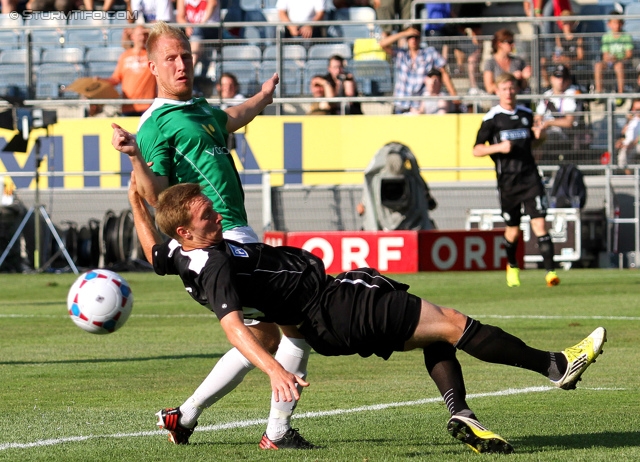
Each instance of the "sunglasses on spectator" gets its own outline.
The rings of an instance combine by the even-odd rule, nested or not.
[[[511,45],[515,43],[514,42],[513,40],[503,40],[502,43],[506,43]]]

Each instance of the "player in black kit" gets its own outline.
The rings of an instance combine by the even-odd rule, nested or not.
[[[484,117],[476,139],[473,155],[477,157],[490,156],[495,164],[502,215],[506,224],[504,236],[508,264],[506,270],[507,286],[512,287],[520,286],[519,270],[516,257],[516,252],[520,231],[519,227],[522,215],[529,215],[531,228],[538,241],[539,248],[546,271],[545,279],[548,286],[558,285],[560,281],[555,270],[553,242],[546,228],[545,220],[548,204],[543,183],[532,153],[532,143],[541,139],[541,129],[533,125],[533,115],[530,109],[516,104],[517,80],[513,75],[504,73],[496,81],[499,104],[490,109]]]
[[[531,348],[521,340],[496,327],[483,324],[455,310],[434,305],[407,292],[408,286],[384,276],[370,268],[361,268],[332,277],[326,274],[322,260],[307,251],[290,247],[274,247],[261,243],[244,244],[222,239],[221,218],[197,184],[181,184],[173,186],[161,193],[156,209],[156,222],[159,228],[176,241],[163,241],[143,200],[139,195],[133,174],[129,197],[141,246],[157,274],[179,274],[190,296],[214,312],[230,342],[252,363],[270,377],[274,399],[289,401],[299,399],[297,387],[309,385],[304,379],[286,371],[267,351],[243,322],[246,317],[279,324],[286,335],[304,339],[319,353],[327,356],[359,354],[364,357],[374,354],[386,359],[394,352],[423,348],[426,368],[445,398],[451,417],[447,426],[451,435],[467,444],[476,452],[510,453],[514,450],[506,440],[482,426],[466,403],[466,392],[460,365],[455,355],[458,348],[483,361],[530,369],[547,377],[559,388],[574,389],[581,375],[600,353],[606,337],[606,331],[600,327],[578,344],[561,352],[551,352]]]

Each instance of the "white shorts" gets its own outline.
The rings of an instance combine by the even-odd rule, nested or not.
[[[223,238],[231,240],[242,243],[255,243],[260,242],[259,238],[254,231],[250,226],[244,226],[242,227],[237,227],[223,232]],[[243,323],[247,326],[253,326],[258,325],[260,321],[245,318]]]
[[[235,241],[241,243],[256,243],[261,242],[257,235],[254,231],[250,226],[244,226],[242,227],[237,227],[223,232],[223,238]]]

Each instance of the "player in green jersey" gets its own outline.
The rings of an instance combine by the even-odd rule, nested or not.
[[[188,40],[181,30],[159,21],[152,29],[147,43],[150,71],[156,76],[159,96],[141,118],[137,138],[116,124],[111,124],[114,130],[112,141],[114,148],[130,157],[137,182],[138,193],[151,205],[155,205],[159,193],[172,184],[194,182],[204,186],[203,191],[221,214],[225,238],[242,242],[258,242],[258,237],[248,225],[244,202],[244,192],[232,157],[226,145],[228,135],[248,124],[271,103],[279,78],[276,73],[262,85],[261,91],[241,104],[221,110],[210,107],[205,99],[192,97],[194,76],[192,55]],[[169,431],[169,440],[177,444],[186,444],[202,412],[237,386],[254,366],[234,347],[220,359],[209,375],[188,400],[177,408],[163,409],[157,413],[159,426]],[[275,324],[245,319],[255,337],[272,353],[276,350],[275,359],[288,371],[305,378],[310,347],[295,331],[289,332],[283,327],[284,336],[280,340],[280,332]],[[313,446],[290,427],[290,419],[296,403],[280,400],[273,396],[266,434],[271,444],[264,449],[293,448],[308,448]]]

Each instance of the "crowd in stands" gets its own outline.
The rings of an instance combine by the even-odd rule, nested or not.
[[[498,29],[491,38],[482,35],[482,24],[441,22],[415,24],[413,18],[434,19],[481,17],[485,6],[481,3],[461,4],[429,3],[412,12],[412,1],[391,0],[265,0],[254,2],[229,0],[2,0],[3,17],[14,11],[72,11],[79,10],[118,11],[133,10],[127,21],[148,24],[158,20],[182,24],[189,38],[199,74],[214,81],[210,88],[214,88],[227,64],[229,73],[235,74],[240,92],[248,96],[259,86],[262,63],[267,60],[267,48],[273,48],[273,27],[237,28],[219,27],[222,21],[267,21],[271,11],[271,20],[285,23],[284,38],[289,53],[296,44],[303,51],[290,59],[285,52],[286,70],[296,74],[282,78],[284,96],[303,96],[346,97],[362,95],[396,95],[393,113],[423,113],[426,106],[423,101],[401,100],[409,96],[446,96],[495,94],[495,78],[506,71],[515,75],[521,92],[543,91],[552,87],[550,71],[561,63],[572,71],[572,82],[583,92],[590,88],[595,93],[616,92],[622,94],[630,91],[629,75],[634,72],[634,36],[624,30],[624,13],[609,10],[608,31],[593,37],[579,31],[579,23],[563,19],[574,14],[569,0],[537,0],[523,3],[524,14],[554,18],[543,23],[541,39],[539,85],[532,83],[532,65],[526,39],[519,39],[510,28]],[[381,20],[407,20],[405,24],[385,24],[368,27],[368,37],[351,36],[344,23],[339,27],[313,24],[318,21],[349,18],[336,13],[344,10],[369,10],[371,18]],[[330,114],[362,113],[359,106],[330,103]],[[311,50],[322,45],[337,46],[341,38],[348,48],[342,53],[332,51],[312,56]],[[249,57],[232,58],[231,47],[251,47],[258,48],[257,54]],[[440,108],[450,112],[465,111],[467,107],[450,98]],[[317,86],[319,77],[331,76],[328,91]],[[125,48],[131,45],[131,28],[126,28],[122,43]],[[114,75],[108,76],[99,75],[114,84],[129,87]],[[334,56],[333,65],[343,68],[339,73],[331,72],[331,59],[325,75],[326,61]],[[111,36],[101,45],[118,46]],[[384,66],[388,66],[393,86],[387,81]],[[258,8],[243,10],[248,3],[256,3]],[[374,60],[379,62],[378,67],[364,66]],[[227,62],[244,61],[243,66],[234,66]],[[17,63],[3,60],[0,53],[0,65]],[[249,61],[255,69],[245,74]],[[369,49],[356,54],[363,44]],[[621,95],[617,103],[622,104],[627,100]],[[349,75],[347,80],[337,79],[341,75]],[[1,54],[8,45],[3,44]]]

